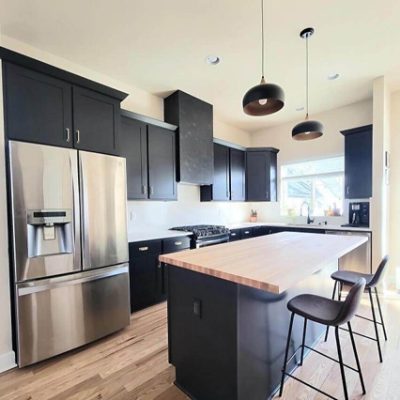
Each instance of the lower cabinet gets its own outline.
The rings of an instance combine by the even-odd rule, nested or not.
[[[137,311],[144,308],[166,300],[168,284],[167,277],[167,266],[159,261],[159,255],[184,250],[190,248],[190,237],[173,238],[152,240],[129,243],[129,255],[130,259],[129,263],[130,275],[131,312]]]

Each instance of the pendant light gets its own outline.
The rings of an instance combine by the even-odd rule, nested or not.
[[[266,83],[264,75],[264,0],[261,0],[261,27],[262,63],[262,75],[261,82],[247,91],[243,98],[243,109],[245,113],[254,116],[261,116],[274,113],[280,110],[284,105],[284,92],[280,86],[270,83]]]
[[[300,32],[300,37],[306,40],[306,116],[305,121],[298,124],[293,128],[292,133],[292,138],[296,140],[310,140],[315,139],[323,135],[323,130],[324,128],[321,122],[313,120],[308,120],[309,114],[309,65],[308,44],[308,40],[314,33],[314,28],[306,28]]]

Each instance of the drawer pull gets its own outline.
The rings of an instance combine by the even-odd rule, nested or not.
[[[250,232],[249,231],[245,231],[244,234],[249,234]]]
[[[173,243],[177,246],[182,245],[182,242],[181,241],[177,241]]]
[[[236,236],[236,233],[231,233],[231,236]]]
[[[149,249],[150,248],[146,246],[144,247],[139,247],[139,251],[144,252],[144,251],[148,251]]]

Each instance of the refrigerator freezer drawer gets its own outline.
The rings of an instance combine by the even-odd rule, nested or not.
[[[22,367],[49,358],[98,339],[129,325],[130,312],[129,289],[129,268],[127,263],[122,265],[106,268],[60,277],[19,284],[16,287],[18,330],[17,334],[18,350],[18,365]]]

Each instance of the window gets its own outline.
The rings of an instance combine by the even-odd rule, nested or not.
[[[310,213],[314,216],[337,216],[342,215],[343,209],[344,187],[344,156],[336,157],[285,165],[281,166],[281,214],[295,216],[300,215],[302,207],[305,206],[305,202],[309,204],[310,208]]]

